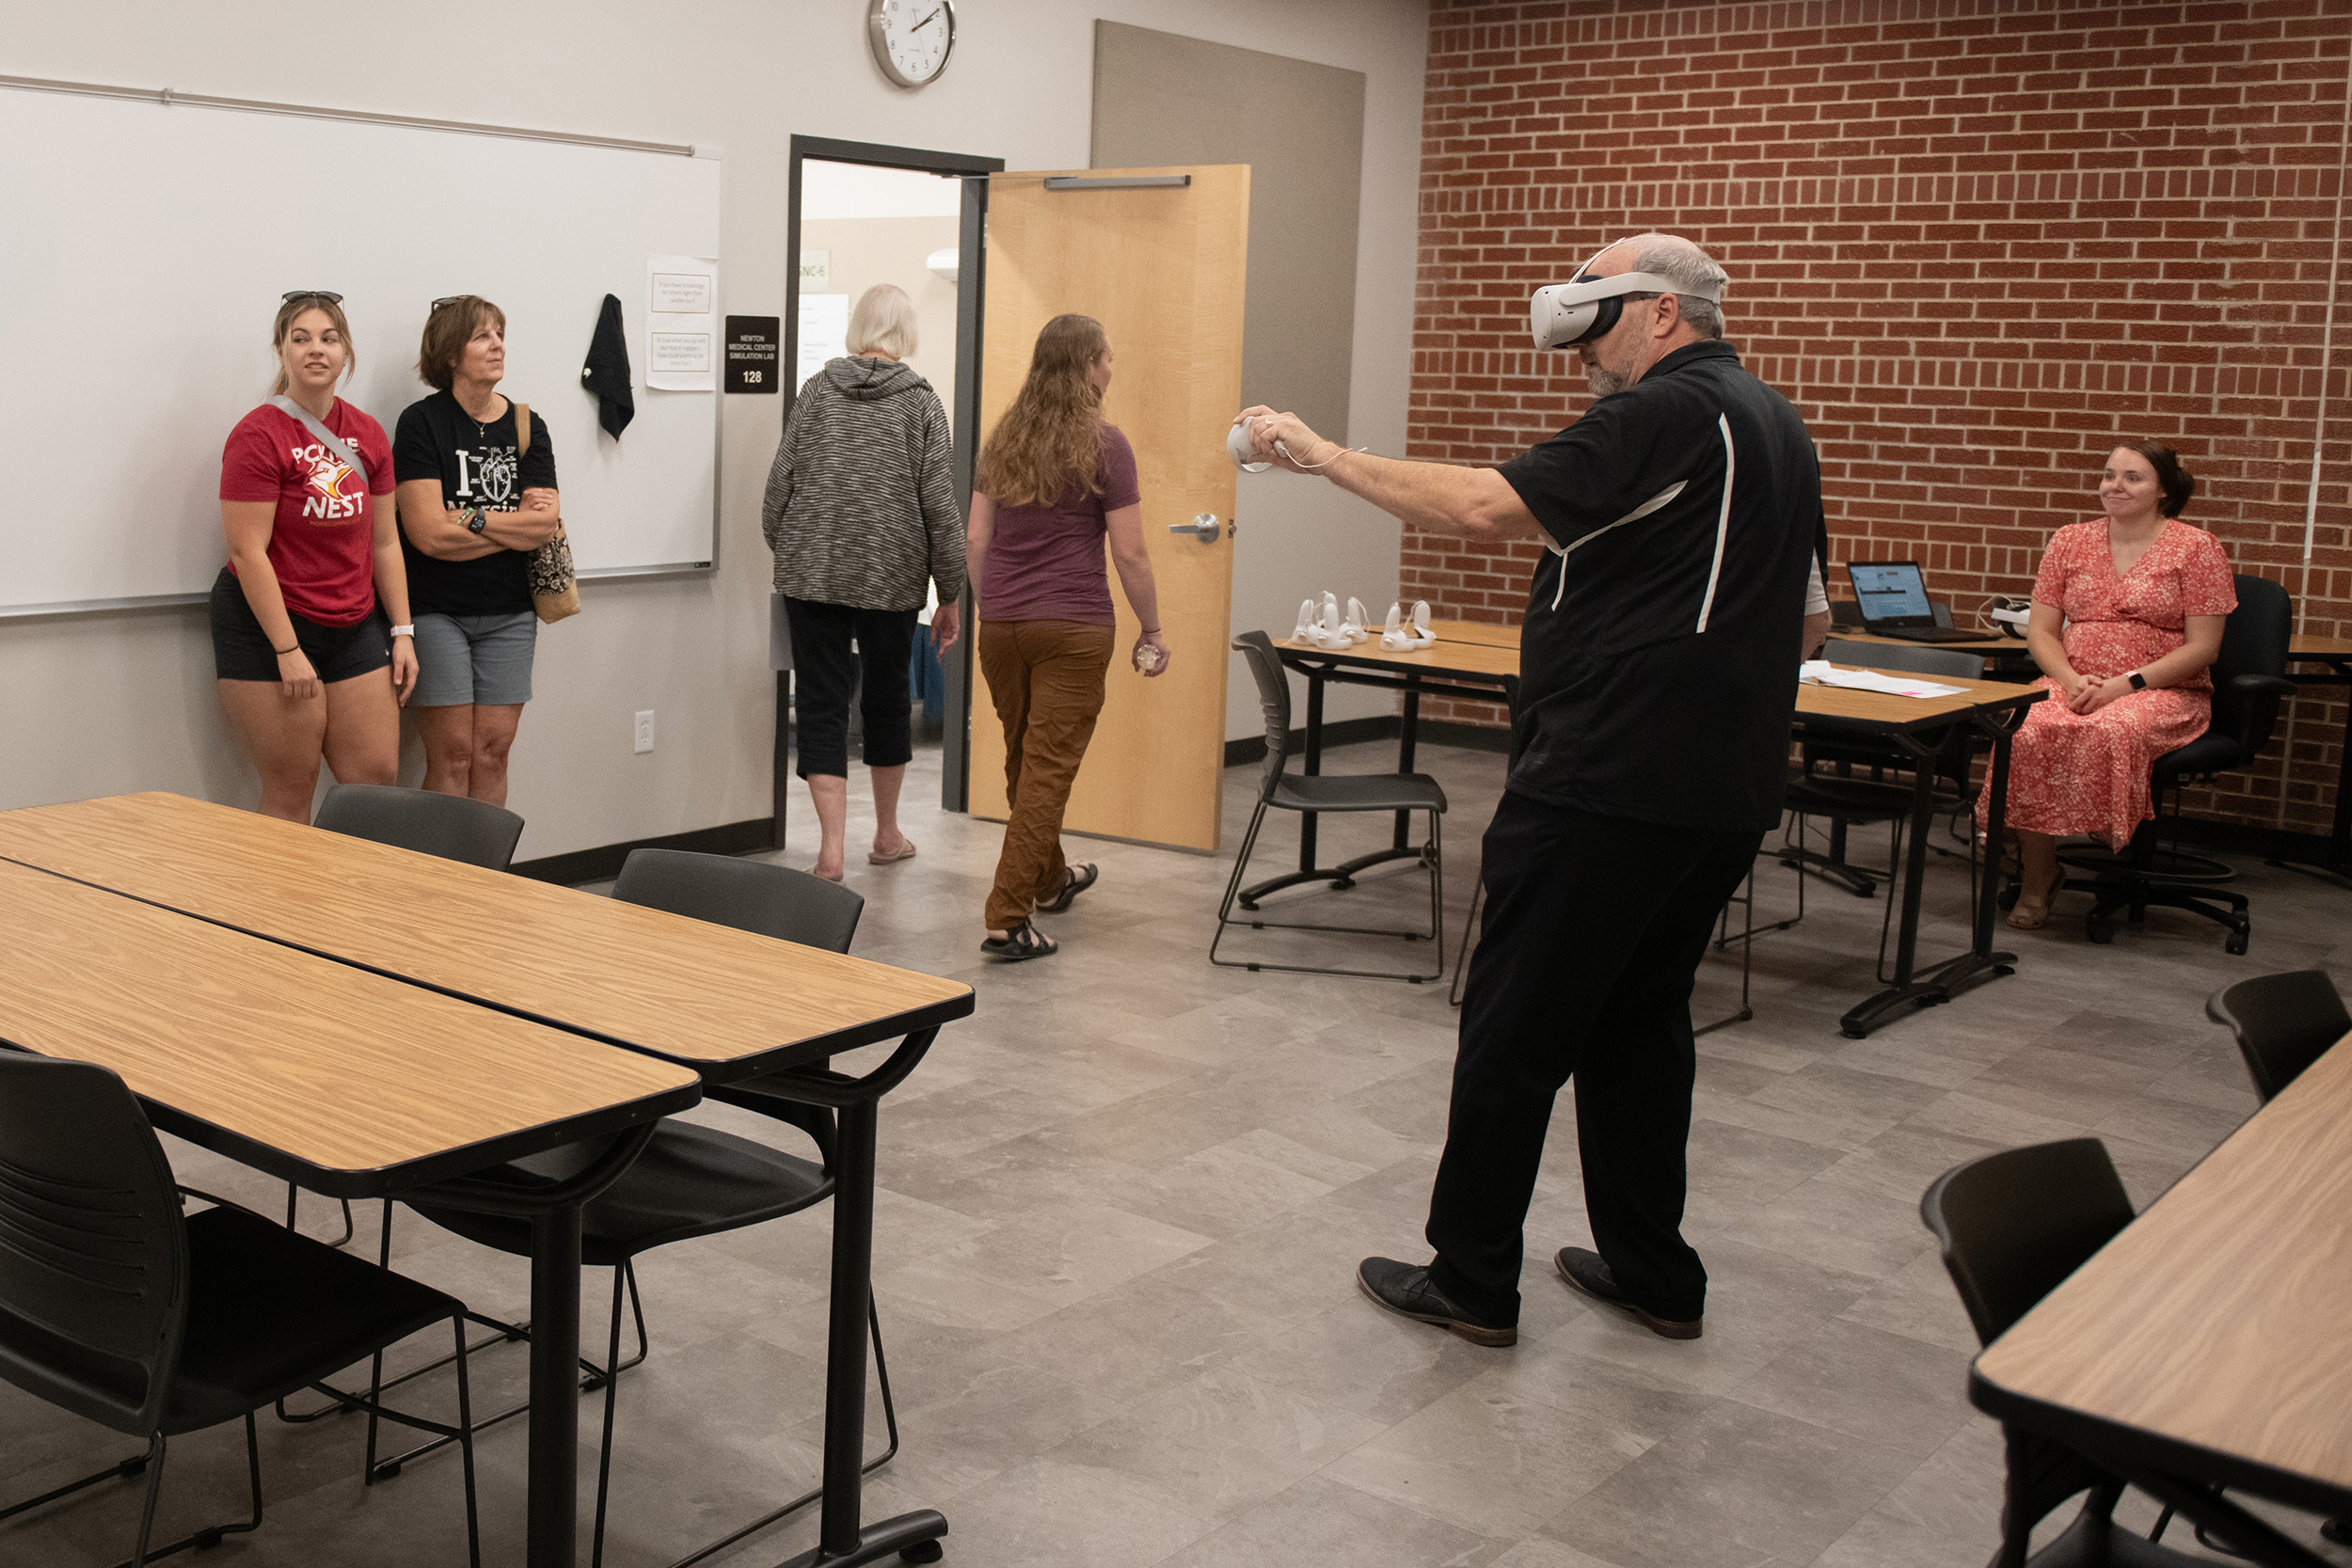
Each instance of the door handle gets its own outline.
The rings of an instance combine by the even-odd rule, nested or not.
[[[1214,513],[1203,513],[1197,515],[1190,523],[1168,525],[1168,531],[1173,534],[1190,534],[1203,542],[1214,542],[1221,536],[1220,521]]]

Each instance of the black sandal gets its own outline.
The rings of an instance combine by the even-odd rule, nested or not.
[[[1057,951],[1057,944],[1039,932],[1031,922],[1025,920],[1014,925],[1004,938],[989,937],[981,944],[982,953],[1012,962],[1051,956]]]
[[[1067,911],[1077,896],[1093,886],[1099,879],[1100,873],[1099,863],[1085,863],[1083,878],[1075,867],[1066,867],[1066,880],[1063,888],[1056,898],[1038,906],[1040,912],[1062,912]]]

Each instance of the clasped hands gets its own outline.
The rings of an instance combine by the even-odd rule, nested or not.
[[[2075,673],[2059,684],[2066,707],[2074,714],[2087,716],[2121,697],[2130,694],[2134,689],[2126,674],[2101,679]]]

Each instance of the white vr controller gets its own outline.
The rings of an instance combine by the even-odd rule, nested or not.
[[[1320,611],[1313,597],[1302,601],[1292,642],[1337,651],[1369,641],[1372,636],[1365,626],[1368,615],[1360,600],[1350,596],[1343,614],[1335,594],[1327,591],[1322,596]],[[1430,612],[1426,601],[1416,601],[1409,622],[1405,617],[1400,604],[1392,603],[1380,637],[1381,647],[1392,651],[1406,651],[1432,646],[1436,640],[1430,626]]]
[[[1606,335],[1619,321],[1627,294],[1682,294],[1719,302],[1721,285],[1685,285],[1654,274],[1635,272],[1591,279],[1581,269],[1570,282],[1539,288],[1531,297],[1530,315],[1534,345],[1539,349],[1565,348]]]

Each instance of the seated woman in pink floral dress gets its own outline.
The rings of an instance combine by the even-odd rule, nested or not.
[[[2196,484],[2169,446],[2145,440],[2118,446],[2108,457],[2099,488],[2106,517],[2061,527],[2047,548],[2033,592],[2027,641],[2052,696],[2027,709],[2013,743],[2006,819],[2019,840],[2022,887],[2009,924],[2026,930],[2043,926],[2063,878],[2054,840],[2062,835],[2092,834],[2119,852],[2153,812],[2150,773],[2153,760],[2201,736],[2210,722],[2212,685],[2208,671],[2219,652],[2225,618],[2236,605],[2232,566],[2213,535],[2177,520]]]

